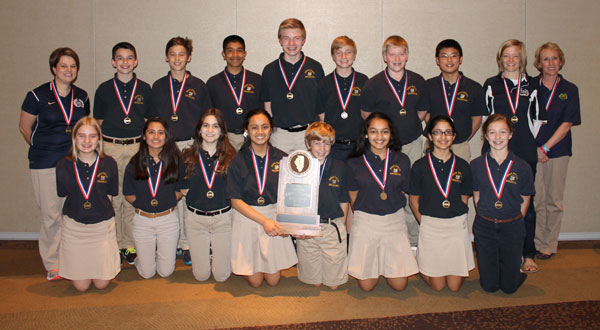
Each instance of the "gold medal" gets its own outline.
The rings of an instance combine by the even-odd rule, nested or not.
[[[448,200],[444,200],[442,203],[443,208],[447,208],[446,209],[450,207],[451,205],[451,204]]]
[[[341,114],[341,118],[343,119],[347,119],[349,115],[348,114],[346,111],[343,111]]]
[[[243,114],[243,109],[240,107],[239,107],[235,110],[236,114],[241,115]]]
[[[407,114],[407,113],[406,109],[402,108],[399,112],[400,116],[406,116]]]
[[[386,192],[384,191],[380,193],[380,198],[383,200],[387,200],[387,196],[388,197]]]
[[[265,200],[261,195],[257,200],[258,205],[263,205],[265,202]]]
[[[212,199],[214,196],[215,195],[213,191],[211,190],[210,190],[206,193],[206,197],[210,199]]]
[[[128,125],[131,124],[132,121],[130,117],[126,116],[123,120],[124,124]]]
[[[519,120],[517,116],[515,115],[511,117],[511,122],[514,124],[518,123]]]
[[[67,134],[71,134],[72,132],[72,131],[71,127],[67,126],[66,130],[65,128],[65,133]]]
[[[503,203],[499,200],[497,201],[496,201],[494,205],[496,209],[501,209],[503,207]]]
[[[173,114],[171,117],[171,119],[173,122],[177,122],[178,120],[179,119],[177,114]]]
[[[83,207],[86,211],[87,210],[91,209],[92,205],[91,202],[87,201],[85,203],[84,201]]]
[[[292,92],[288,92],[286,95],[286,97],[288,100],[292,100],[294,98],[294,94]]]
[[[158,206],[158,200],[156,199],[152,199],[150,203],[151,205],[151,206],[155,207]]]

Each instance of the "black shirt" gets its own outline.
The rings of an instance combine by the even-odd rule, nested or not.
[[[323,173],[321,177],[319,188],[319,194],[318,213],[321,219],[325,219],[329,218],[333,219],[345,216],[340,206],[340,203],[349,203],[349,198],[345,183],[346,179],[346,165],[341,161],[328,157],[326,160],[325,166],[321,165],[320,170]]]
[[[150,85],[134,76],[129,82],[122,82],[117,78],[115,73],[115,77],[104,82],[100,85],[96,91],[94,102],[94,118],[103,120],[101,127],[104,135],[119,138],[131,138],[140,136],[145,124],[145,118],[149,118],[151,110],[151,90]],[[131,120],[130,124],[124,124],[125,113],[119,100],[119,96],[115,90],[114,85],[115,82],[126,110],[131,101],[131,107],[128,116]],[[131,100],[137,78],[137,85],[132,103]]]
[[[66,197],[62,212],[76,221],[85,224],[93,224],[112,218],[115,214],[112,204],[107,195],[115,196],[119,194],[118,173],[117,165],[114,159],[109,156],[98,158],[98,167],[93,178],[95,163],[91,166],[79,160],[75,161],[83,187],[87,192],[91,180],[95,180],[94,181],[88,200],[91,204],[91,208],[85,210],[84,205],[86,200],[79,186],[73,163],[74,162],[64,158],[57,163],[56,170],[57,194],[61,197]]]
[[[379,178],[383,181],[384,170],[388,171],[387,180],[385,186],[385,191],[387,194],[387,199],[383,201],[380,197],[382,190],[370,172],[364,161],[362,156],[349,159],[348,163],[347,186],[347,191],[358,191],[358,195],[353,206],[354,210],[357,210],[372,214],[383,215],[394,213],[405,206],[407,201],[404,192],[408,192],[410,176],[410,160],[405,154],[398,151],[390,151],[388,168],[384,169],[385,161],[367,149],[364,153],[367,160]]]
[[[274,122],[276,127],[288,128],[293,126],[310,124],[318,119],[316,107],[317,90],[318,82],[324,75],[324,71],[320,63],[309,57],[302,56],[300,60],[293,64],[286,62],[283,58],[283,52],[278,59],[265,66],[262,73],[260,100],[263,102],[271,102],[271,109]],[[292,100],[287,99],[286,95],[289,91],[280,69],[279,62],[280,60],[290,86],[295,76],[299,75],[292,89],[293,96]],[[301,72],[299,70],[305,58],[306,60]]]
[[[318,86],[317,109],[317,113],[325,115],[324,121],[328,123],[335,129],[336,139],[341,140],[351,140],[355,141],[364,122],[361,115],[361,106],[360,101],[362,89],[369,77],[361,73],[353,71],[353,74],[344,78],[333,72],[320,81]],[[335,76],[337,79],[344,102],[350,92],[351,94],[347,104],[346,112],[348,116],[345,120],[341,116],[343,109],[341,102],[339,98],[335,82]],[[354,74],[356,74],[354,81],[354,88],[350,91]]]
[[[409,70],[405,70],[405,74],[400,82],[390,78],[390,80],[401,100],[402,100],[405,82],[408,78],[406,89],[406,98],[404,101],[404,107],[401,106],[393,91],[386,80],[385,70],[374,76],[365,83],[361,97],[361,102],[362,110],[366,112],[381,112],[389,116],[394,124],[402,145],[408,144],[421,135],[423,131],[420,119],[418,115],[418,111],[429,111],[429,99],[425,81],[422,76]],[[404,108],[407,114],[401,117],[400,112]]]
[[[472,117],[487,115],[487,110],[482,86],[478,83],[466,77],[460,72],[459,74],[461,78],[459,83],[459,87],[457,92],[451,117],[453,120],[456,131],[456,138],[454,142],[456,144],[467,141],[472,132]],[[452,103],[452,97],[454,94],[456,83],[452,85],[448,81],[443,80],[441,73],[439,76],[426,80],[430,105],[430,114],[432,118],[439,115],[444,115],[449,116],[445,99],[447,100],[449,107]],[[442,85],[442,80],[444,81],[446,89],[446,96],[444,92]]]
[[[462,202],[461,195],[472,195],[472,183],[471,170],[468,163],[460,157],[455,157],[455,164],[454,170],[450,173],[453,161],[452,156],[446,163],[431,154],[432,163],[442,188],[445,191],[449,173],[452,177],[447,199],[443,195],[438,187],[430,167],[429,158],[427,155],[414,163],[412,167],[410,178],[410,195],[419,196],[419,212],[424,215],[440,218],[451,218],[464,214],[468,212],[468,206]],[[450,202],[450,208],[445,208],[441,205],[446,200]]]
[[[182,189],[189,188],[186,198],[186,204],[197,209],[205,211],[209,211],[221,209],[231,205],[226,194],[227,173],[223,170],[222,164],[220,164],[215,175],[213,184],[210,190],[214,194],[212,198],[208,198],[207,194],[209,190],[203,174],[200,161],[198,161],[190,177],[182,184]],[[217,157],[211,157],[207,151],[201,150],[201,156],[205,166],[207,176],[206,180],[210,183],[214,170],[217,161]]]
[[[243,123],[245,117],[248,112],[257,108],[263,108],[263,105],[259,98],[261,79],[260,75],[246,69],[246,78],[245,83],[242,87],[243,75],[243,71],[236,75],[232,75],[226,69],[208,79],[207,84],[213,106],[223,112],[225,119],[228,131],[233,133],[240,134],[244,132]],[[242,102],[240,106],[244,111],[240,114],[235,113],[238,106],[236,99],[233,94],[226,78],[224,73],[226,73],[235,91],[236,97],[240,97],[240,90],[243,90]]]

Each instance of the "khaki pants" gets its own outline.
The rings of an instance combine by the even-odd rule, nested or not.
[[[133,155],[139,151],[139,143],[137,143],[126,145],[104,142],[103,147],[105,153],[115,159],[117,163],[119,176],[119,193],[117,196],[113,196],[113,202],[112,202],[115,213],[116,236],[119,249],[134,248],[132,229],[132,221],[134,213],[134,209],[132,205],[124,199],[123,190],[122,191],[125,170],[128,163]]]
[[[229,132],[228,135],[229,140],[232,145],[236,151],[239,151],[243,144],[245,139],[243,135],[244,134],[237,134]]]
[[[177,208],[179,216],[179,239],[177,247],[183,250],[189,250],[189,245],[184,224],[184,215],[187,209],[185,200],[185,196],[178,201]],[[194,139],[189,140],[176,142],[178,148],[182,151],[187,148],[192,146]]]
[[[537,222],[534,242],[537,250],[555,253],[557,252],[558,239],[564,210],[563,203],[568,165],[570,158],[569,156],[548,159],[547,163],[537,162],[537,172],[535,180],[535,186],[536,194],[534,198],[534,202]]]
[[[58,255],[61,235],[62,209],[65,198],[57,196],[56,175],[55,168],[50,168],[46,169],[31,169],[30,172],[33,186],[34,196],[40,210],[41,216],[41,226],[38,239],[40,256],[47,271],[58,269],[59,265]]]
[[[133,220],[133,235],[137,252],[135,264],[139,274],[145,278],[150,278],[154,276],[156,272],[162,277],[166,277],[172,274],[175,268],[176,250],[179,232],[178,213],[175,211],[167,215],[155,218],[148,218],[135,213]]]
[[[407,203],[404,208],[405,212],[405,219],[408,231],[410,244],[412,246],[417,246],[418,242],[419,230],[419,226],[409,206],[408,199],[408,194],[407,197]],[[419,159],[423,157],[423,150],[424,138],[420,136],[413,141],[407,144],[402,146],[402,152],[406,154],[410,158],[411,165]]]
[[[305,130],[298,132],[289,132],[281,128],[277,128],[271,136],[270,143],[275,147],[288,154],[294,151],[299,150],[307,150],[304,140],[305,136]]]
[[[469,141],[464,141],[466,142],[451,145],[451,149],[454,153],[457,156],[468,162],[470,162],[471,158],[471,155]]]

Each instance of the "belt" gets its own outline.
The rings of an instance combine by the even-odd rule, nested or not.
[[[292,133],[296,132],[300,132],[303,131],[307,129],[308,125],[299,125],[301,126],[297,126],[285,128],[281,127],[283,129],[287,131]]]
[[[355,141],[353,140],[348,139],[346,140],[340,140],[336,139],[335,142],[336,144],[349,145],[355,143]]]
[[[174,211],[175,209],[175,207],[173,207],[163,212],[155,213],[145,212],[137,208],[135,209],[135,213],[148,218],[155,218],[167,215]]]
[[[105,142],[123,145],[128,145],[141,142],[142,138],[141,137],[125,139],[114,139],[109,137],[103,136],[103,141]]]
[[[495,223],[508,223],[519,220],[520,219],[523,217],[522,214],[519,214],[519,215],[509,219],[495,219],[484,216],[480,214],[477,214],[477,216],[478,216],[485,220]]]
[[[331,224],[336,230],[338,237],[339,243],[343,243],[342,242],[341,236],[339,228],[336,223],[335,223],[332,221],[336,219],[328,218],[324,218],[326,219],[320,219],[320,223],[325,224]]]
[[[192,206],[187,206],[187,209],[192,212],[199,215],[206,216],[214,216],[225,213],[231,210],[231,206],[228,206],[224,208],[218,210],[212,211],[204,211],[191,207]]]
[[[193,139],[193,137],[189,137],[191,138],[177,139],[176,138],[176,142],[188,141]]]

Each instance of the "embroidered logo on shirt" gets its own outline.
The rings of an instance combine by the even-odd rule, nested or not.
[[[452,182],[462,183],[462,179],[463,177],[462,172],[458,171],[454,171],[452,175]]]
[[[135,94],[134,100],[134,104],[143,105],[144,103],[144,97],[140,94],[136,95]]]
[[[316,77],[316,74],[314,70],[310,69],[306,69],[304,72],[304,77],[307,78],[312,79]]]
[[[254,94],[255,90],[255,86],[253,84],[249,83],[245,85],[243,89],[243,92],[249,94]]]
[[[271,166],[271,172],[279,172],[280,168],[280,164],[278,160],[277,162],[272,163]]]
[[[339,187],[340,179],[336,176],[331,176],[328,180],[328,186],[337,188]]]
[[[79,99],[80,98],[75,98],[74,101],[74,106],[79,108],[83,108],[84,107],[84,103],[83,100]]]
[[[360,96],[362,91],[360,87],[354,87],[352,90],[352,94],[350,95],[355,96]]]
[[[400,169],[399,165],[391,165],[389,169],[389,173],[390,175],[401,176],[401,167]]]
[[[407,94],[410,95],[418,95],[418,88],[417,90],[416,86],[412,85],[407,87]]]
[[[515,172],[510,172],[507,177],[506,182],[509,183],[513,184],[517,184],[518,178],[518,174]]]
[[[195,90],[192,88],[188,89],[187,89],[184,94],[185,96],[186,97],[193,100],[197,99],[195,98],[197,94]]]
[[[105,172],[101,172],[96,175],[96,182],[99,183],[107,183],[108,178],[108,174]]]
[[[465,91],[459,91],[457,95],[456,100],[466,102],[468,102],[469,94]]]
[[[567,100],[568,98],[568,97],[566,93],[563,93],[559,94],[559,99],[563,100]]]

